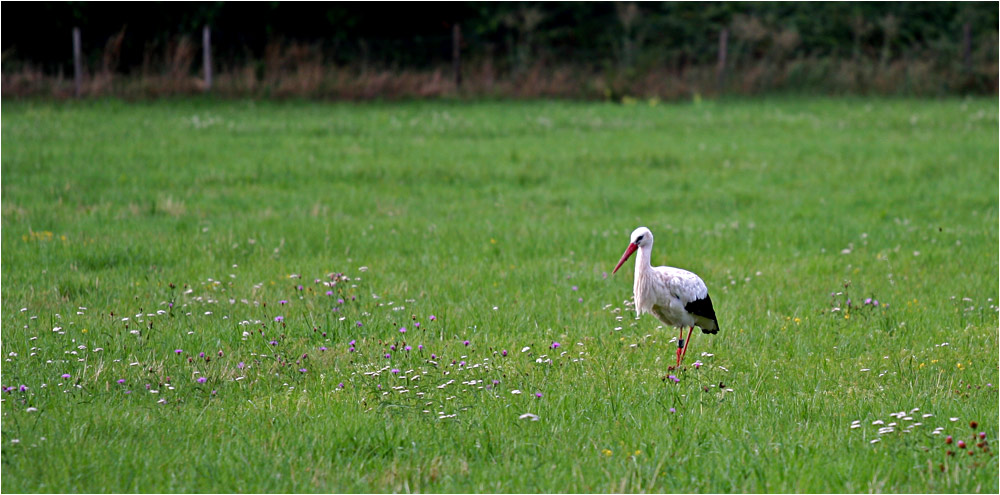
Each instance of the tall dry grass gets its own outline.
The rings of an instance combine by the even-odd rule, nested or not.
[[[997,60],[981,52],[970,74],[956,61],[944,61],[930,53],[891,58],[882,49],[876,57],[791,57],[800,39],[794,30],[770,30],[754,18],[737,18],[733,25],[735,39],[743,43],[720,84],[715,64],[666,63],[596,68],[537,57],[530,63],[521,58],[499,66],[488,49],[485,56],[464,63],[462,87],[456,86],[450,66],[421,69],[381,68],[369,61],[348,67],[327,62],[319,45],[278,41],[269,44],[261,60],[217,67],[211,92],[217,96],[237,98],[304,98],[344,100],[399,99],[453,97],[611,99],[636,98],[683,99],[695,94],[711,95],[720,94],[753,95],[779,90],[828,94],[936,95],[962,92],[997,93]],[[200,47],[187,36],[176,37],[159,50],[148,48],[140,69],[127,74],[117,72],[124,29],[107,41],[97,70],[85,70],[82,92],[85,97],[118,97],[133,99],[200,94],[205,90],[200,64]],[[73,97],[73,80],[63,73],[49,74],[30,64],[9,65],[6,53],[1,85],[3,97]]]

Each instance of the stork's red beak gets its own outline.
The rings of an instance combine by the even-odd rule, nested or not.
[[[617,271],[633,253],[637,250],[638,246],[634,243],[630,243],[620,260],[614,269],[613,274],[617,272]]]

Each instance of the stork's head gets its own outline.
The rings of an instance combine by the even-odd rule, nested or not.
[[[653,240],[653,236],[650,230],[645,227],[639,227],[632,232],[630,238],[630,243],[625,252],[616,266],[613,271],[613,275],[635,251],[640,248],[648,249],[652,246]]]

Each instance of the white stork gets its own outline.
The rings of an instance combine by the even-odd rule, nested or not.
[[[677,355],[677,367],[681,364],[695,325],[700,327],[704,333],[716,334],[719,328],[715,312],[704,281],[697,275],[689,271],[673,267],[663,266],[654,267],[650,264],[653,235],[647,227],[640,227],[632,232],[629,245],[614,270],[613,275],[637,249],[639,254],[636,259],[633,293],[637,318],[644,313],[651,313],[666,325],[680,328]],[[690,327],[687,340],[683,338],[683,327]]]

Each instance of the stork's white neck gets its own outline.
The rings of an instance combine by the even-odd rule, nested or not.
[[[651,248],[640,247],[636,253],[633,292],[636,313],[637,317],[649,309],[652,300],[649,296],[649,287],[652,277],[650,276],[652,269],[650,262],[651,256]]]
[[[651,246],[647,247],[639,247],[637,251],[635,263],[635,276],[637,280],[651,269]]]

